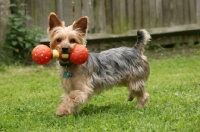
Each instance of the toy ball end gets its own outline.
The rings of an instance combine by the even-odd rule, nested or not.
[[[37,45],[32,51],[32,59],[38,64],[43,65],[47,63],[51,60],[52,56],[52,52],[50,48],[48,46],[40,44],[41,45]]]
[[[70,60],[75,64],[82,64],[86,62],[88,58],[88,52],[87,48],[83,45],[75,45],[75,46],[70,55]]]

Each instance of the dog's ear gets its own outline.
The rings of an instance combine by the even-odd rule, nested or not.
[[[48,18],[48,20],[49,26],[48,31],[50,31],[55,27],[60,26],[64,26],[64,23],[61,21],[60,21],[58,17],[55,13],[51,12]]]
[[[82,17],[78,20],[75,22],[74,22],[72,26],[73,30],[77,30],[81,32],[83,35],[84,37],[87,32],[88,26],[88,17],[86,16],[83,17]]]

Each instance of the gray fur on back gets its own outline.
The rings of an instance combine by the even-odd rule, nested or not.
[[[90,80],[91,84],[95,87],[107,87],[107,86],[121,83],[124,80],[128,78],[128,80],[132,79],[137,78],[145,79],[146,80],[149,74],[149,65],[146,59],[141,54],[139,50],[135,48],[121,47],[120,48],[116,48],[104,51],[100,53],[90,53],[89,56],[88,60],[82,67],[85,72],[86,76],[90,76]],[[146,74],[145,76],[143,75]]]

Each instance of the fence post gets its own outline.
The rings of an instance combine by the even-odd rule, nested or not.
[[[57,2],[56,6],[57,8],[56,12],[57,10],[57,14],[62,21],[63,19],[63,0],[56,0]]]
[[[0,6],[1,4],[0,9],[0,25],[1,29],[0,30],[0,44],[3,43],[5,38],[4,39],[4,35],[7,24],[4,20],[6,20],[8,17],[10,13],[9,7],[10,1],[8,0],[0,0]]]
[[[200,24],[200,1],[198,0],[196,0],[196,12],[197,16],[196,14],[197,20],[197,24]]]

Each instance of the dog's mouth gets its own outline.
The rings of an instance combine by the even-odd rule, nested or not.
[[[69,53],[70,55],[68,47],[62,47],[61,56],[61,60],[65,62],[69,60]]]
[[[69,58],[70,58],[70,54],[71,52],[68,47],[65,46],[61,48],[60,56],[61,56],[59,60],[60,65],[65,66],[70,64],[71,62]]]

